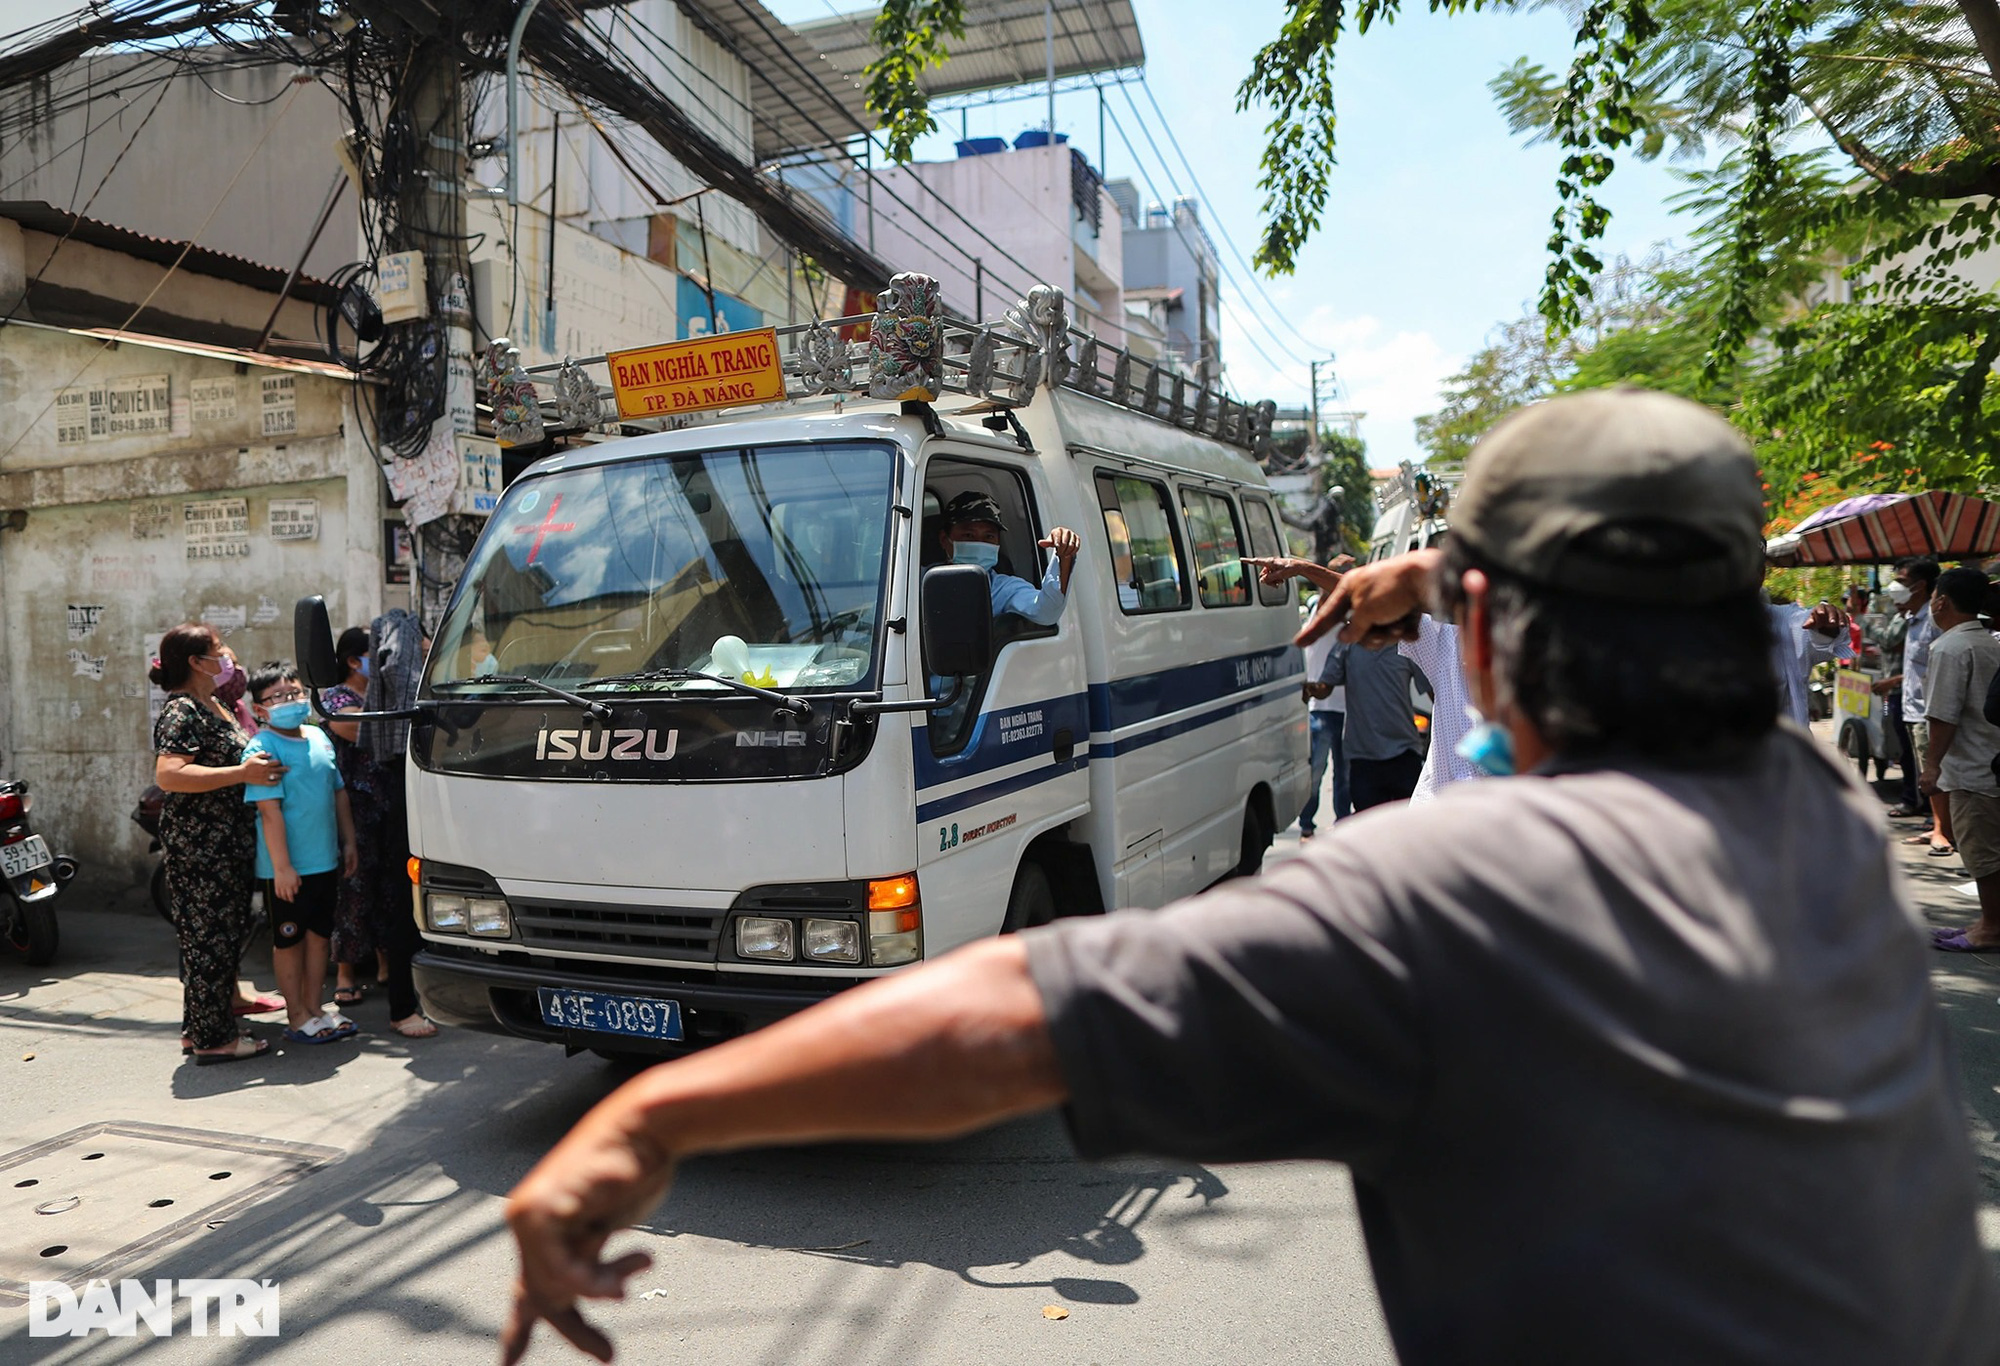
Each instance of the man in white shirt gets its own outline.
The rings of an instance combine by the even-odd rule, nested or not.
[[[1308,703],[1310,726],[1311,792],[1298,818],[1301,842],[1314,838],[1320,803],[1321,788],[1329,768],[1332,773],[1332,802],[1335,821],[1352,814],[1347,765],[1342,738],[1346,688],[1317,682],[1335,642],[1328,634],[1305,648],[1305,682],[1301,687]]]
[[[1919,772],[1927,765],[1928,734],[1925,688],[1932,643],[1939,633],[1930,613],[1933,590],[1941,575],[1936,561],[1912,558],[1897,565],[1891,597],[1898,600],[1909,622],[1904,638],[1903,672],[1882,682],[1885,687],[1900,688],[1903,701],[1902,716],[1910,735],[1912,750]],[[1907,838],[1904,843],[1928,844],[1933,856],[1948,856],[1954,849],[1954,834],[1948,802],[1940,793],[1929,796],[1933,826],[1929,832]]]
[[[1773,635],[1772,660],[1784,713],[1800,728],[1809,726],[1808,677],[1811,669],[1821,662],[1852,660],[1853,654],[1848,642],[1847,621],[1845,614],[1823,602],[1810,612],[1793,602],[1772,602],[1768,606]]]
[[[1948,802],[1958,852],[1977,887],[1981,908],[1980,920],[1968,929],[1936,933],[1932,947],[1949,952],[2000,952],[2000,778],[1995,778],[1994,761],[2000,754],[2000,729],[1985,719],[1983,709],[1989,688],[2000,667],[2000,643],[1978,618],[1991,609],[1992,587],[1980,571],[1957,567],[1940,575],[1928,606],[1939,634],[1931,641],[1925,692],[1930,744],[1920,782],[1923,791],[1943,796]]]

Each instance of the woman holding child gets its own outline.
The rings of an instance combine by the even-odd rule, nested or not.
[[[149,678],[170,694],[155,725],[156,783],[167,793],[160,824],[169,900],[184,962],[183,1043],[202,1065],[254,1057],[268,1045],[240,1032],[237,1023],[237,964],[249,926],[256,816],[244,799],[245,786],[267,788],[282,782],[286,769],[272,754],[244,754],[249,737],[216,693],[233,672],[218,635],[206,625],[188,622],[164,634]]]

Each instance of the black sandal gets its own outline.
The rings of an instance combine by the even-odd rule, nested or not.
[[[335,1004],[344,1006],[361,1004],[367,994],[365,986],[358,984],[353,986],[337,987],[334,996]]]

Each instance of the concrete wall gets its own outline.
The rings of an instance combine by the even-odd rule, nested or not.
[[[25,513],[25,525],[0,533],[0,770],[34,786],[37,824],[56,847],[76,853],[100,890],[139,884],[151,873],[143,833],[126,818],[153,769],[146,640],[183,620],[211,618],[247,664],[291,656],[291,604],[304,593],[325,593],[336,625],[370,620],[381,608],[382,481],[354,419],[352,384],[309,365],[276,370],[166,347],[128,343],[109,349],[93,339],[39,327],[13,326],[0,331],[0,440],[16,443],[0,461],[0,510]],[[176,401],[201,381],[204,408],[171,431],[62,444],[49,400],[62,381],[81,374],[77,384],[163,374]],[[185,508],[235,498],[247,501],[248,520],[239,555],[192,559]],[[272,499],[316,499],[319,532],[314,540],[275,541],[270,534]],[[261,381],[266,375],[290,378],[295,395],[295,433],[264,437]],[[218,412],[233,388],[235,416]]]

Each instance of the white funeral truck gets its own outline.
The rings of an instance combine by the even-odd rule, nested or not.
[[[1283,553],[1278,520],[1254,452],[1269,412],[1245,407],[1054,324],[990,328],[933,320],[933,401],[884,398],[883,318],[869,361],[825,325],[789,330],[784,400],[566,449],[539,461],[508,487],[473,550],[432,646],[413,711],[406,771],[421,997],[432,1018],[605,1053],[670,1053],[732,1038],[849,986],[987,936],[1117,906],[1155,907],[1257,866],[1307,796],[1308,752],[1293,590],[1259,585],[1241,557]],[[949,563],[939,535],[944,507],[969,491],[993,500],[1004,528],[998,570],[1040,584],[1050,529],[1073,527],[1083,540],[1061,617],[1051,626],[991,611],[987,571]],[[335,680],[323,603],[309,597],[298,610],[299,661],[314,690]]]

